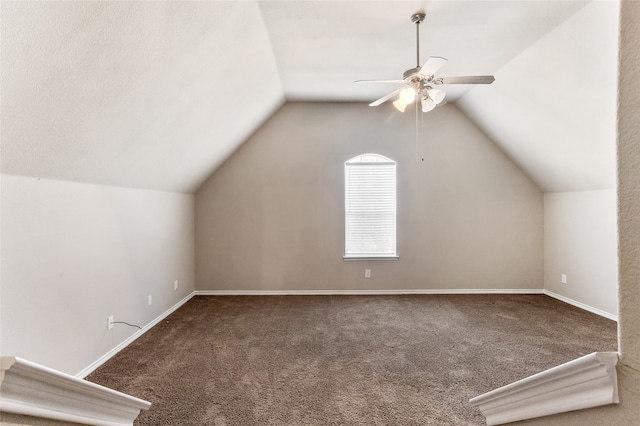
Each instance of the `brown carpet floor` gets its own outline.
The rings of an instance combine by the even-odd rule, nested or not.
[[[616,323],[543,295],[409,295],[403,296],[196,296],[86,378],[91,381],[153,402],[152,408],[138,417],[136,425],[480,425],[485,421],[480,412],[468,404],[469,398],[595,351],[617,351]]]

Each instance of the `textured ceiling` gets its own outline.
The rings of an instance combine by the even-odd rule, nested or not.
[[[285,101],[269,38],[262,21],[258,5],[254,2],[106,2],[2,2],[2,172],[31,176],[190,193]]]
[[[496,72],[496,83],[490,87],[478,87],[459,100],[458,106],[486,132],[538,185],[545,192],[577,191],[616,188],[616,143],[618,26],[619,8],[614,2],[594,2],[587,5]]]
[[[352,84],[357,79],[400,79],[405,70],[416,66],[416,29],[409,17],[418,10],[426,11],[426,17],[420,29],[420,59],[421,65],[430,55],[448,58],[448,62],[436,76],[477,75],[492,74],[582,7],[586,2],[494,1],[369,1],[273,2],[267,1],[260,4],[266,27],[272,42],[275,57],[286,97],[291,100],[348,101],[371,101],[393,90],[396,86]],[[448,86],[447,101],[453,100],[472,88],[472,86]]]
[[[532,153],[526,146],[539,143],[535,126],[523,133],[512,129],[537,116],[540,105],[528,105],[530,93],[514,93],[513,104],[503,102],[513,88],[544,86],[553,76],[539,77],[540,72],[521,58],[527,52],[539,56],[542,43],[580,13],[589,2],[569,1],[316,1],[72,2],[1,2],[2,105],[2,171],[10,174],[193,193],[203,180],[287,100],[326,101],[371,101],[396,87],[353,84],[358,79],[399,78],[405,70],[415,66],[415,27],[408,19],[416,10],[425,10],[428,16],[421,28],[421,63],[430,55],[447,57],[449,61],[437,75],[495,74],[498,79],[493,85],[475,89],[471,86],[448,89],[447,101],[456,103],[547,191],[580,189],[580,172],[570,179],[540,179],[545,173],[545,158],[555,159],[557,150],[566,150],[560,157],[576,162],[567,168],[609,168],[568,155],[578,145],[565,142],[590,136],[579,132],[580,121],[591,120],[594,110],[581,111],[577,118],[545,118],[545,125],[557,130],[569,126],[570,138],[555,134],[543,152]],[[572,47],[583,43],[582,39],[549,46],[550,59],[565,69],[560,82],[554,80],[550,90],[570,86],[563,96],[571,96],[591,88],[583,87],[605,71],[615,71],[615,63],[579,69],[584,60],[598,61],[600,46],[585,50],[574,63]],[[596,14],[589,14],[576,26],[579,37],[595,24],[605,31],[618,31],[598,21]],[[581,186],[604,187],[610,172],[604,172]],[[589,149],[604,150],[605,141],[590,141]],[[576,71],[587,77],[566,76]]]

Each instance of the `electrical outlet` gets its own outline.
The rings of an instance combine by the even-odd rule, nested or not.
[[[149,295],[148,298],[148,305],[152,305],[152,295]]]
[[[561,274],[561,283],[566,284],[567,284],[567,275],[565,274]]]
[[[369,269],[365,269],[365,278],[371,278],[371,270]]]
[[[109,316],[108,319],[108,330],[114,329],[113,328],[114,318],[113,316]]]
[[[179,281],[177,280],[175,280],[174,283],[174,291],[178,289],[179,285]]]

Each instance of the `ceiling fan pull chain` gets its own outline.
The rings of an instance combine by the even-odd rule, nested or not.
[[[419,139],[420,141],[419,135],[420,131],[419,133],[418,117],[419,113],[418,102],[416,102],[415,105],[415,111],[416,119],[415,121],[416,125],[415,130],[415,151],[416,161],[418,160],[419,156]]]
[[[421,141],[422,139],[421,150],[421,161],[424,162],[424,153],[425,149],[424,147],[425,143],[424,134],[424,114],[420,114],[421,118],[421,132],[422,136]]]
[[[416,21],[416,67],[420,67],[420,59],[419,38],[419,34],[420,20]]]

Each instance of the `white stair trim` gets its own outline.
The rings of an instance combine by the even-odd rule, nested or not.
[[[34,417],[93,425],[131,425],[141,410],[148,410],[151,403],[40,365],[17,357],[1,357],[0,362],[0,411]]]
[[[487,425],[496,425],[571,411],[611,404],[619,402],[618,393],[616,367],[618,356],[618,352],[596,352],[585,356],[470,399],[472,405],[478,407],[486,418]]]
[[[454,294],[543,294],[543,289],[402,289],[398,290],[196,290],[194,295],[219,296],[248,296],[271,295],[422,295],[435,294],[439,295]]]

